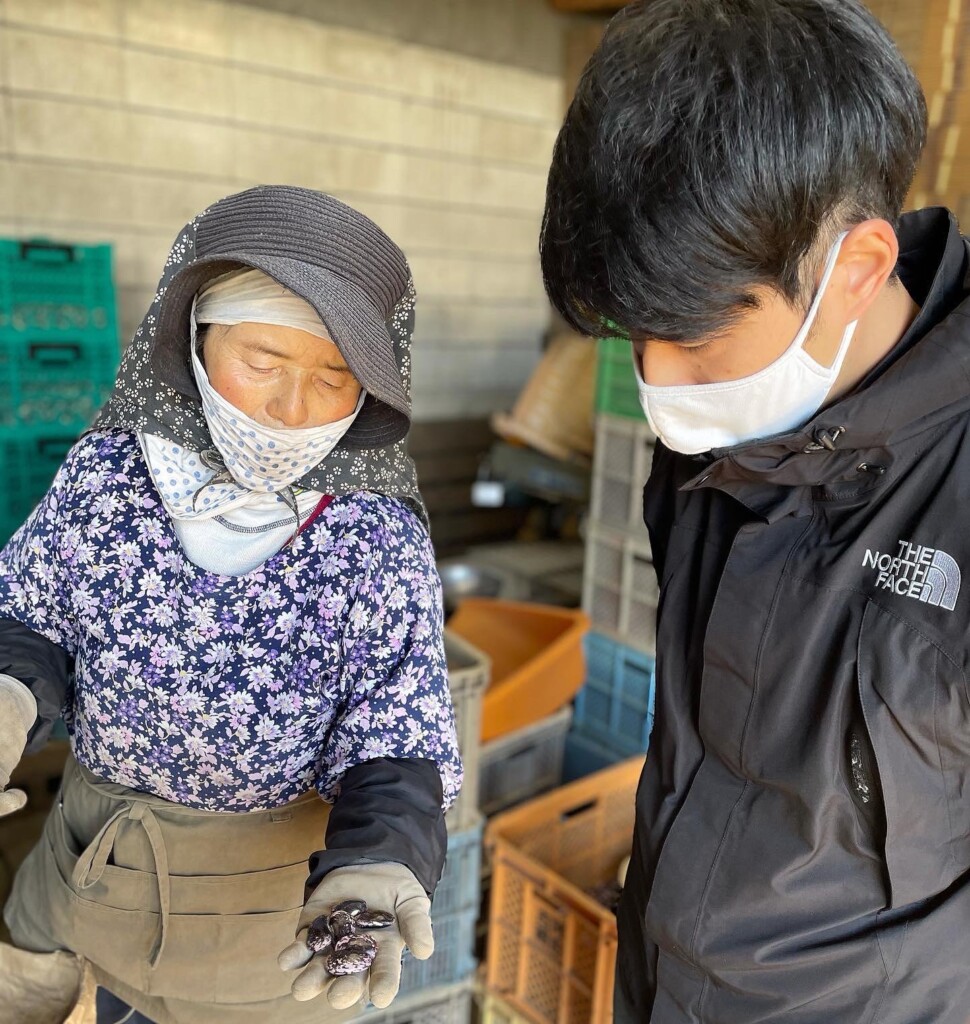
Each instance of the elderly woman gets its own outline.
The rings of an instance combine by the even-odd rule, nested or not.
[[[99,984],[99,1020],[191,1023],[341,1021],[365,998],[385,1007],[397,993],[404,947],[423,958],[433,951],[429,909],[446,850],[443,812],[458,793],[461,771],[443,653],[441,596],[422,504],[403,442],[410,424],[409,348],[415,298],[405,256],[373,222],[327,195],[291,187],[261,187],[219,201],[179,233],[153,304],[127,351],[113,396],[90,432],[73,448],[44,500],[0,555],[0,785],[5,785],[27,742],[38,748],[63,713],[73,752],[43,835],[18,874],[4,917],[20,951],[72,951],[91,963]],[[379,949],[368,972],[345,975],[305,943],[309,923],[345,900],[365,900],[369,911],[386,911],[389,928],[367,932]],[[18,809],[22,794],[0,794],[0,813]],[[365,941],[356,968],[374,955]]]

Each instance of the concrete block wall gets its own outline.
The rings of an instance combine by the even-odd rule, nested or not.
[[[562,74],[515,66],[227,0],[0,0],[0,234],[114,243],[121,323],[126,340],[147,308],[170,242],[186,220],[220,196],[256,183],[285,182],[327,190],[373,217],[409,253],[420,297],[414,357],[416,418],[479,414],[510,405],[537,360],[550,313],[541,288],[536,249],[547,165],[562,111]]]
[[[970,5],[964,0],[867,0],[868,5],[892,33],[903,54],[917,73],[926,95],[929,117],[927,146],[907,204],[911,209],[943,204],[956,213],[965,231],[970,223],[970,79],[966,76],[970,66]]]

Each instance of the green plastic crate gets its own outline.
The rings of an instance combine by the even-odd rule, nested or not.
[[[43,497],[68,452],[75,442],[83,427],[79,426],[75,431],[40,427],[22,426],[0,430],[0,472],[5,485],[0,491],[0,544],[5,544],[10,537],[23,523]]]
[[[632,361],[630,341],[622,338],[605,338],[597,341],[598,355],[596,397],[596,412],[641,420],[644,415],[641,406]]]
[[[111,393],[119,361],[118,345],[113,338],[86,342],[59,342],[22,339],[9,340],[0,336],[0,428],[21,425],[53,426],[66,429],[79,424],[87,426]]]
[[[83,246],[57,243],[46,240],[28,240],[0,239],[0,332],[13,335],[28,333],[39,338],[62,340],[66,337],[79,339],[117,335],[115,295],[111,272],[111,245]]]
[[[45,241],[20,241],[0,239],[0,427],[43,424],[63,429],[90,422],[110,392],[120,359],[114,289],[111,274],[111,247],[63,245]]]

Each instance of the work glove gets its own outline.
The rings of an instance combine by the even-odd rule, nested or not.
[[[7,790],[11,774],[18,764],[25,749],[29,730],[34,724],[37,714],[36,701],[28,688],[13,677],[0,674],[0,817],[19,811],[27,802],[27,795],[19,789]]]
[[[367,995],[375,1007],[386,1008],[397,994],[400,984],[403,952],[407,947],[415,958],[425,960],[433,954],[434,944],[430,914],[431,903],[424,889],[407,867],[396,862],[348,866],[330,871],[309,895],[300,918],[296,940],[279,954],[278,963],[284,971],[304,969],[295,979],[292,986],[293,998],[302,1001],[313,999],[326,989],[329,1004],[335,1009],[349,1009]],[[370,968],[359,974],[334,977],[325,968],[326,955],[312,953],[305,943],[309,926],[318,916],[327,914],[334,905],[350,899],[364,900],[369,911],[386,911],[393,915],[395,921],[388,928],[363,932],[377,942],[378,952]]]

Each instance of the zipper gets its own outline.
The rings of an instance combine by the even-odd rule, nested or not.
[[[849,743],[850,786],[855,801],[868,816],[877,794],[874,770],[874,758],[868,738],[863,730],[854,723],[850,728]]]
[[[888,824],[881,784],[881,774],[878,755],[872,742],[868,718],[862,694],[861,678],[857,683],[857,688],[862,726],[856,719],[850,728],[849,748],[850,768],[850,788],[855,803],[867,823],[876,848],[882,856],[887,892],[892,902],[892,882],[886,858],[886,847],[888,839]]]

